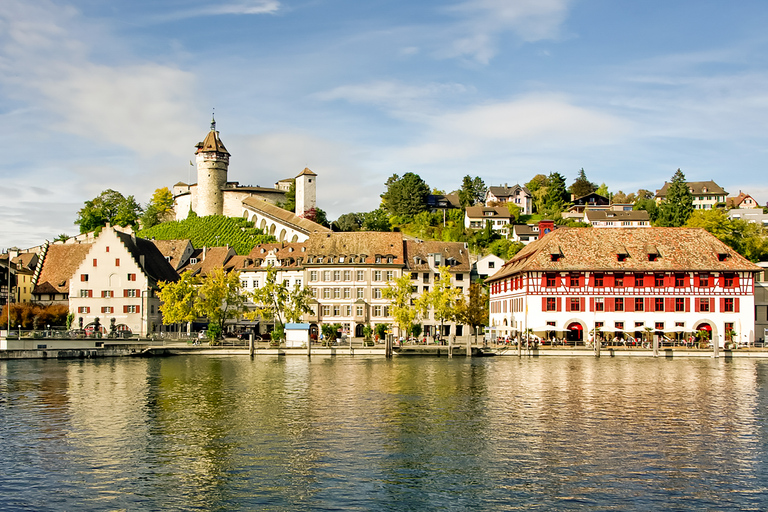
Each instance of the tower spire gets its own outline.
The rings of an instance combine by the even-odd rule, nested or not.
[[[215,116],[214,117],[215,112],[213,112],[212,115],[211,127],[211,131],[216,131],[216,127]]]

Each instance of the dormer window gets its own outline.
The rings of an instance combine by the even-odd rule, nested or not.
[[[382,260],[381,261],[381,257],[380,255],[376,255],[375,259],[375,263],[380,264]]]
[[[190,264],[196,264],[198,263],[198,259],[193,257],[194,258],[190,258]]]
[[[721,252],[717,254],[718,260],[719,261],[725,261],[728,257],[729,255],[730,254]]]
[[[343,256],[339,256],[339,263],[344,263],[345,259],[345,257]]]
[[[387,259],[387,263],[392,264],[393,262],[393,256],[388,256]]]

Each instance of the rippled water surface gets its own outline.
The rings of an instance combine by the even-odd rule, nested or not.
[[[768,361],[557,358],[454,358],[263,358],[194,356],[157,359],[47,360],[0,361],[0,510],[399,510],[768,510],[768,438],[766,420]]]

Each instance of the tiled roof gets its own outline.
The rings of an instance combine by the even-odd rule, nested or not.
[[[715,195],[727,195],[726,191],[710,179],[709,181],[691,182],[686,182],[686,184],[692,192],[693,196],[700,195],[704,195],[708,194]],[[668,190],[671,185],[669,182],[665,182],[663,187],[656,192],[656,197],[666,197]]]
[[[304,168],[303,171],[296,177],[304,175],[314,176],[317,176],[317,174],[312,171],[308,168]]]
[[[375,263],[375,256],[393,256],[393,265],[404,265],[403,244],[403,238],[400,233],[384,232],[329,232],[327,233],[312,233],[306,242],[306,256],[314,258],[321,256],[325,257],[332,256],[336,258],[343,255],[348,262],[350,256],[354,256],[354,262],[371,264]],[[364,255],[367,256],[363,262],[357,259]]]
[[[190,239],[181,239],[179,240],[152,240],[153,243],[165,258],[170,258],[169,262],[174,269],[177,270],[186,262],[181,259],[185,251],[191,244]]]
[[[494,275],[487,280],[494,281],[524,271],[558,271],[562,272],[595,270],[600,271],[757,271],[761,268],[749,262],[735,251],[701,228],[639,228],[631,229],[560,228],[531,243],[510,260]],[[659,254],[655,261],[649,261],[648,253],[655,251]],[[618,261],[617,254],[623,252],[629,254],[625,261]],[[726,258],[720,262],[719,254],[727,254]],[[562,254],[557,259],[552,254]]]
[[[200,263],[199,267],[201,275],[207,275],[216,268],[222,267],[226,267],[231,257],[235,256],[235,252],[234,249],[227,247],[212,247],[206,249],[204,259]]]
[[[282,243],[276,243],[260,244],[254,247],[245,258],[242,268],[260,268],[264,260],[272,251],[276,251],[275,256],[280,262],[282,267],[295,267],[305,260],[306,254],[306,247],[304,242],[299,242],[289,243],[286,242]]]
[[[530,193],[526,187],[517,184],[511,187],[503,186],[492,186],[488,188],[488,192],[499,198],[512,196],[519,190],[523,191],[526,195],[530,195]]]
[[[465,244],[461,242],[426,241],[416,240],[407,240],[405,243],[405,252],[408,269],[414,271],[425,271],[430,270],[430,255],[437,254],[441,254],[441,265],[450,267],[451,272],[469,272],[471,268],[468,251]]]
[[[588,208],[585,212],[585,221],[589,222],[598,221],[650,221],[647,210],[640,210],[620,211],[601,209],[594,209]]]
[[[726,207],[731,208],[739,208],[740,206],[746,199],[751,198],[751,195],[740,192],[738,196],[732,197],[728,197],[726,200]],[[752,198],[753,202],[755,200]]]
[[[534,236],[538,236],[540,233],[538,226],[534,226],[525,224],[514,224],[513,227],[513,233],[519,236],[523,235]]]
[[[466,216],[471,219],[477,219],[481,218],[492,219],[508,219],[512,217],[512,215],[507,207],[503,206],[491,207],[478,205],[480,206],[468,206],[466,209]],[[491,213],[491,215],[486,215],[487,213]]]
[[[33,291],[34,294],[69,293],[69,280],[72,276],[91,248],[92,243],[83,243],[81,244],[50,244],[46,252],[43,266]]]
[[[203,141],[197,144],[197,153],[202,152],[215,152],[229,155],[229,154],[219,137],[219,133],[212,128],[208,133]]]
[[[250,197],[243,200],[242,204],[255,211],[258,211],[265,215],[307,234],[314,232],[331,232],[331,230],[319,224],[304,218],[298,216],[293,213],[271,204],[263,200],[254,197]]]

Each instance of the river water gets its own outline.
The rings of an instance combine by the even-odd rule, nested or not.
[[[0,361],[0,510],[652,510],[768,510],[768,400],[765,387],[768,360],[604,358],[417,358],[311,357],[271,358],[180,356],[150,359],[119,358],[77,361],[38,360]]]

